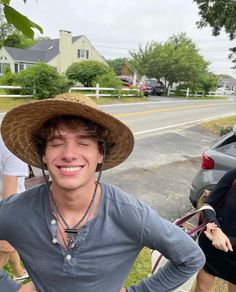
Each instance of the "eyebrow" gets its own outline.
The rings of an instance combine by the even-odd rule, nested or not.
[[[60,140],[64,140],[64,136],[65,136],[67,135],[55,134],[51,136],[47,141],[48,142],[58,139]],[[94,136],[93,135],[85,134],[78,134],[77,136],[76,134],[76,139],[94,139]]]

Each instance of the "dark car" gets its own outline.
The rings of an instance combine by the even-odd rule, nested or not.
[[[153,89],[151,89],[151,94],[154,95],[160,95],[164,94],[165,90],[165,86],[163,82],[158,80],[151,79],[145,80],[144,83],[145,84]]]
[[[201,205],[209,193],[228,170],[236,167],[236,124],[232,130],[227,134],[223,136],[215,142],[202,154],[202,158],[201,167],[196,174],[191,182],[190,193],[189,197],[192,204],[195,208]]]

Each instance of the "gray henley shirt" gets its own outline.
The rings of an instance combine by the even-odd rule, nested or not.
[[[16,248],[20,255],[25,267],[37,290],[41,292],[119,292],[139,253],[144,246],[160,251],[169,260],[167,264],[150,277],[142,280],[138,285],[127,288],[128,292],[142,292],[146,291],[155,292],[173,291],[204,265],[205,258],[201,250],[195,242],[178,227],[162,218],[150,207],[116,187],[109,184],[101,183],[102,191],[101,201],[95,217],[84,225],[79,232],[75,247],[71,250],[67,250],[57,241],[57,220],[51,213],[47,186],[43,184],[0,201],[0,239],[6,240]],[[15,292],[20,286],[5,273],[0,270],[0,292]]]

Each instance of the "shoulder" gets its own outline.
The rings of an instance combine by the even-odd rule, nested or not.
[[[106,183],[102,183],[102,190],[106,200],[110,201],[110,202],[123,207],[124,208],[132,208],[142,210],[149,208],[144,202],[140,200],[129,194],[123,190],[118,187],[111,184]]]
[[[23,192],[15,194],[3,199],[0,203],[0,215],[9,213],[10,214],[18,214],[26,209],[28,210],[32,207],[33,207],[37,206],[42,199],[43,195],[46,191],[47,186],[43,184],[31,188]]]

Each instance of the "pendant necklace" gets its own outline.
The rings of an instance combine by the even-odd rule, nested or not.
[[[62,215],[56,204],[51,191],[49,187],[49,190],[51,205],[53,208],[57,217],[59,216],[62,221],[66,227],[64,230],[68,238],[68,242],[67,249],[69,250],[75,247],[75,244],[76,240],[80,227],[81,224],[84,220],[89,214],[92,209],[93,204],[95,199],[98,185],[99,184],[97,180],[96,185],[93,194],[92,198],[84,214],[80,220],[71,228]]]

